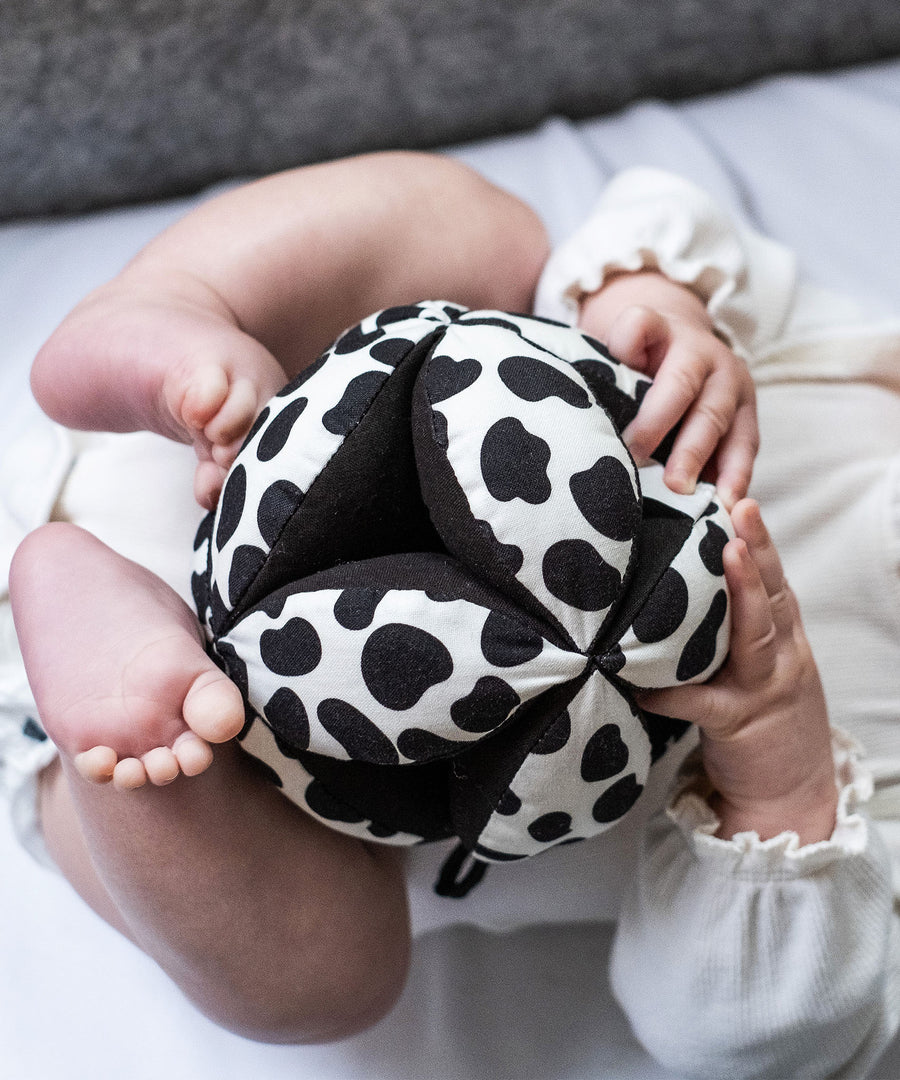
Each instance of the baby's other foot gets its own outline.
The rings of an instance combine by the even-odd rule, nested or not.
[[[164,582],[143,568],[123,558],[76,525],[50,524],[31,534],[19,548],[12,565],[10,590],[21,647],[41,720],[52,739],[86,779],[124,789],[170,783],[180,775],[194,776],[212,763],[212,743],[225,742],[238,734],[244,723],[244,705],[238,688],[208,659],[194,614]]]

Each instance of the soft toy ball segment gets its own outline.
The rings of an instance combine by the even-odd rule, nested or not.
[[[642,793],[651,765],[686,725],[640,712],[632,690],[703,680],[717,669],[727,652],[728,606],[721,557],[731,527],[709,484],[682,498],[664,488],[661,463],[638,469],[620,438],[649,384],[575,329],[535,318],[428,302],[375,314],[344,334],[319,361],[266,406],[230,471],[218,508],[200,528],[194,590],[212,655],[243,691],[254,736],[275,744],[276,773],[308,811],[331,826],[364,838],[404,844],[455,837],[483,863],[513,860],[601,832],[620,820]]]

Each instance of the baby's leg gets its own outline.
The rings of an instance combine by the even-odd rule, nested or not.
[[[201,460],[196,485],[199,502],[213,505],[227,467],[265,399],[311,362],[342,331],[374,310],[431,298],[455,301],[468,306],[527,310],[548,249],[542,222],[524,203],[447,157],[414,153],[372,154],[288,171],[230,191],[204,203],[149,244],[117,278],[90,296],[64,321],[37,356],[31,378],[38,402],[51,417],[70,427],[118,431],[146,429],[195,445]]]
[[[33,532],[19,548],[11,569],[10,588],[17,631],[38,709],[49,735],[87,778],[100,783],[112,780],[119,789],[171,782],[181,772],[194,776],[208,767],[213,756],[209,743],[225,742],[239,733],[245,718],[240,692],[205,654],[196,617],[170,588],[150,572],[113,552],[90,534],[73,525],[56,523]]]
[[[323,827],[289,801],[256,768],[234,741],[219,748],[211,767],[199,777],[163,788],[146,785],[123,799],[109,788],[85,783],[64,751],[60,766],[45,771],[40,814],[48,849],[73,886],[97,912],[150,955],[206,1015],[232,1032],[267,1042],[322,1042],[344,1037],[370,1026],[389,1010],[403,986],[409,956],[409,932],[402,861],[395,849],[365,844]]]

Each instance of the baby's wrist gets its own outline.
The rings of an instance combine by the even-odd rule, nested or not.
[[[639,306],[652,308],[668,316],[673,316],[695,323],[713,333],[713,324],[703,301],[686,286],[675,282],[657,270],[643,270],[632,272],[622,272],[609,277],[599,290],[585,295],[579,301],[578,325],[602,341],[620,313],[628,307]]]
[[[838,789],[835,779],[833,775],[816,784],[806,786],[781,798],[752,802],[748,800],[731,800],[715,790],[708,798],[709,805],[720,821],[715,834],[720,839],[731,840],[737,833],[754,832],[764,841],[786,832],[796,832],[801,846],[828,840],[835,829],[838,803]]]

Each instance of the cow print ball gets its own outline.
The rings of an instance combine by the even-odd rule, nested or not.
[[[721,664],[727,648],[728,606],[721,555],[730,534],[729,518],[705,483],[691,496],[675,496],[662,482],[662,461],[637,469],[620,436],[647,389],[647,379],[613,360],[599,344],[574,329],[535,318],[428,302],[376,313],[343,335],[319,361],[266,405],[229,473],[218,508],[198,532],[194,592],[211,654],[242,690],[248,710],[245,746],[270,765],[286,792],[315,817],[353,835],[400,845],[455,836],[483,862],[514,860],[596,834],[620,820],[639,797],[652,764],[685,726],[640,712],[633,691],[706,679]]]

